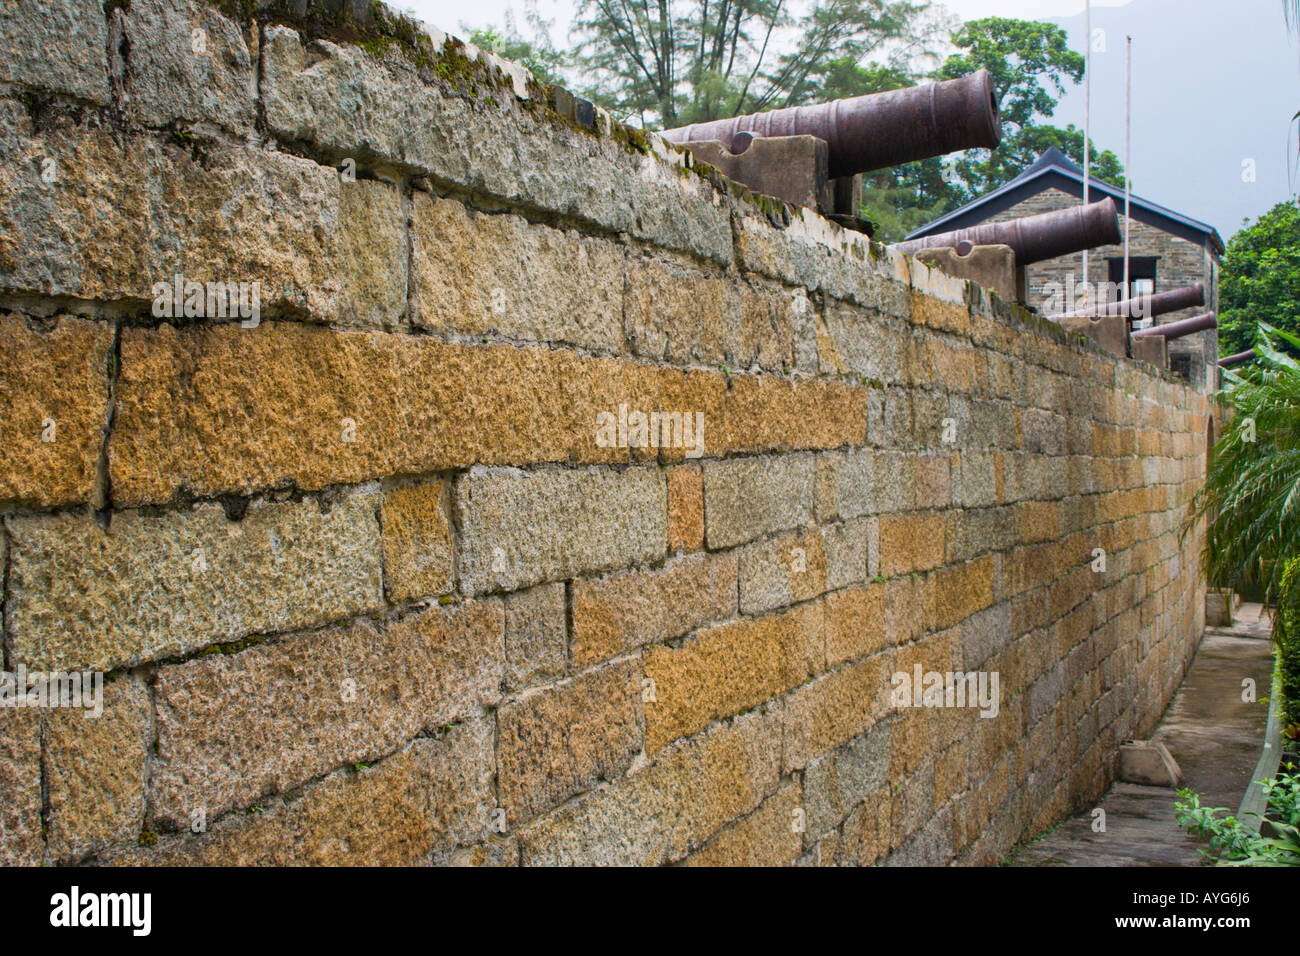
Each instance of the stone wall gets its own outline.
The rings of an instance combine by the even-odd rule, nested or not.
[[[63,709],[0,709],[0,860],[6,863],[988,863],[1097,796],[1109,783],[1117,741],[1149,732],[1181,678],[1204,620],[1197,533],[1179,544],[1183,508],[1204,472],[1207,399],[814,216],[747,195],[658,141],[597,117],[591,129],[554,110],[565,98],[361,5],[261,3],[257,22],[226,18],[237,4],[140,0],[105,11],[99,0],[18,0],[0,15],[0,395],[4,666],[106,673],[102,718]],[[914,670],[998,673],[998,711],[893,706],[893,675]],[[160,317],[176,282],[259,282],[258,314],[214,317],[207,300]],[[637,442],[638,412],[682,413],[694,441]]]
[[[1133,218],[1130,229],[1130,257],[1158,256],[1156,291],[1167,291],[1200,282],[1205,286],[1206,306],[1171,313],[1158,317],[1161,324],[1217,310],[1218,290],[1218,260],[1208,249]],[[1170,365],[1176,367],[1182,361],[1191,382],[1206,395],[1218,389],[1218,339],[1216,329],[1169,341]],[[1083,254],[1078,253],[1030,265],[1026,271],[1028,303],[1042,310],[1068,281],[1083,282]],[[1055,188],[1050,188],[989,218],[994,222],[1024,217],[1078,205],[1079,199]],[[1093,290],[1110,281],[1107,258],[1123,257],[1123,243],[1113,246],[1104,246],[1090,251],[1087,281]],[[1125,224],[1122,202],[1117,202],[1121,233]]]

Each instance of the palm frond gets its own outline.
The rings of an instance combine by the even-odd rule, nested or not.
[[[1295,337],[1260,322],[1258,349],[1261,361],[1247,370],[1228,377],[1224,393],[1231,407],[1223,436],[1216,444],[1205,484],[1193,500],[1184,534],[1204,519],[1207,541],[1204,556],[1207,574],[1213,585],[1239,588],[1262,586],[1267,601],[1275,593],[1287,558],[1300,552],[1300,364],[1273,346],[1273,335],[1290,342]]]

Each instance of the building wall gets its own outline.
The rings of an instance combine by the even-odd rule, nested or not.
[[[592,131],[553,111],[537,83],[488,72],[457,45],[426,45],[378,24],[356,44],[310,41],[306,25],[271,2],[254,24],[187,0],[139,0],[106,16],[98,0],[21,1],[0,14],[0,34],[32,50],[49,22],[85,25],[32,63],[0,62],[0,208],[0,500],[5,667],[106,673],[103,717],[58,710],[0,708],[0,859],[7,863],[987,863],[1096,798],[1110,782],[1117,742],[1150,732],[1180,681],[1202,631],[1201,530],[1179,541],[1185,505],[1204,477],[1208,401],[1179,381],[1109,355],[809,213],[754,200],[666,146],[600,120]],[[998,711],[894,706],[894,679],[914,671],[998,674]],[[174,280],[261,283],[257,319],[158,313]],[[701,416],[701,455],[617,441],[621,407]],[[211,55],[174,57],[200,23]]]
[[[1166,314],[1158,319],[1162,324],[1217,309],[1218,285],[1218,261],[1207,247],[1190,242],[1133,218],[1130,236],[1130,256],[1158,256],[1156,290],[1166,291],[1199,282],[1206,288],[1206,307]],[[1029,304],[1046,314],[1052,314],[1068,281],[1083,281],[1083,254],[1079,253],[1033,264],[1027,270]],[[1169,342],[1171,367],[1178,368],[1180,362],[1187,362],[1191,380],[1203,392],[1214,391],[1218,384],[1214,368],[1218,355],[1217,331],[1211,330]],[[989,218],[990,222],[1005,221],[1078,205],[1079,199],[1059,189],[1051,188]],[[1088,283],[1095,291],[1097,284],[1109,282],[1108,257],[1123,257],[1123,243],[1090,250]],[[1121,232],[1125,223],[1122,204],[1118,202]]]

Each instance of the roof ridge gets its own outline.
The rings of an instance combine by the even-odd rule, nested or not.
[[[1006,194],[1026,189],[1034,181],[1045,177],[1058,176],[1082,186],[1084,178],[1083,170],[1056,146],[1050,146],[1040,154],[1038,158],[1014,178],[968,203],[943,215],[911,232],[903,239],[910,240],[960,227],[950,224],[995,201]],[[1131,201],[1135,210],[1140,208],[1151,214],[1208,237],[1221,254],[1225,246],[1214,226],[1212,226],[1132,193]],[[1108,195],[1121,201],[1125,190],[1090,175],[1087,184],[1102,197]],[[997,207],[990,215],[1002,210]]]

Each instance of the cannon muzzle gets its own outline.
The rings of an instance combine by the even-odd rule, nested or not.
[[[1258,357],[1254,348],[1243,352],[1237,353],[1219,360],[1218,365],[1224,368],[1231,368],[1248,362]]]
[[[1108,198],[1085,206],[1076,206],[1005,222],[990,223],[894,244],[894,248],[909,253],[925,248],[955,247],[963,241],[976,245],[1007,245],[1013,249],[1019,266],[1106,245],[1117,244],[1122,240],[1114,201]]]
[[[1130,318],[1153,317],[1190,308],[1203,306],[1205,302],[1204,286],[1200,283],[1164,292],[1140,296],[1111,303],[1082,309],[1052,317],[1054,321],[1067,318],[1122,315]]]
[[[991,77],[985,69],[964,78],[834,101],[825,104],[794,107],[696,124],[663,131],[662,136],[671,142],[682,143],[718,140],[734,152],[741,152],[751,137],[810,135],[828,143],[828,176],[837,178],[972,148],[996,148],[1001,138],[1000,115]]]
[[[1168,340],[1179,338],[1202,331],[1217,328],[1217,318],[1215,313],[1211,312],[1163,325],[1157,325],[1132,332],[1132,338],[1163,337]]]

